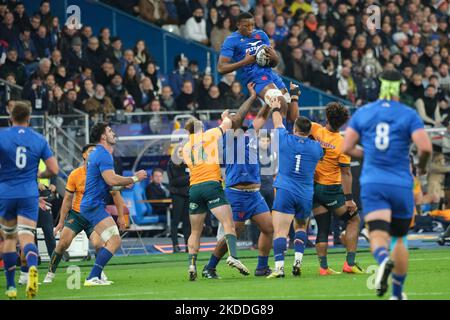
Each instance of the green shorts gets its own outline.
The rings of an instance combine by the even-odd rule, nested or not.
[[[190,201],[189,210],[189,214],[197,214],[206,213],[208,209],[210,210],[220,206],[230,204],[226,199],[223,188],[221,183],[216,181],[207,182],[196,184],[190,187],[189,194],[189,203]]]
[[[80,232],[84,230],[88,238],[90,238],[90,236],[94,230],[93,226],[79,213],[73,210],[70,210],[68,215],[64,223],[64,227],[66,227],[72,230],[76,235],[80,233]]]
[[[341,207],[345,205],[345,197],[343,192],[342,185],[324,185],[315,183],[314,187],[313,208],[314,209],[320,206],[322,206],[329,210],[334,210]]]

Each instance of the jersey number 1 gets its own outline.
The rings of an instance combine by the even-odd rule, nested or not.
[[[20,169],[21,169],[25,168],[27,161],[26,152],[26,148],[24,147],[17,147],[16,152],[16,167]]]
[[[375,144],[376,148],[380,150],[381,151],[385,151],[389,146],[389,133],[390,129],[389,124],[382,122],[376,126],[376,133]]]
[[[301,155],[296,155],[295,158],[296,158],[295,171],[297,173],[299,173],[300,169]]]

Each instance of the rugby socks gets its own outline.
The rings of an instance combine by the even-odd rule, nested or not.
[[[22,273],[28,273],[28,266],[26,265],[21,265],[20,270]]]
[[[355,259],[356,253],[354,252],[347,252],[346,260],[348,265],[350,266],[354,266],[355,264]]]
[[[387,248],[383,247],[378,247],[373,251],[373,255],[378,264],[380,265],[389,255]]]
[[[17,257],[17,253],[15,252],[9,252],[3,254],[4,269],[7,283],[6,288],[7,286],[7,290],[10,287],[15,287],[15,283],[14,280],[16,267]]]
[[[229,255],[235,258],[237,258],[237,249],[236,251],[237,243],[237,238],[235,235],[231,234],[225,234],[225,239],[228,249]]]
[[[195,267],[197,259],[197,254],[189,254],[189,263],[190,265],[194,265]]]
[[[258,256],[258,263],[256,269],[262,269],[267,267],[268,265],[268,258],[270,257],[266,256]]]
[[[392,283],[393,289],[392,294],[399,299],[402,299],[403,285],[406,277],[406,273],[405,275],[399,275],[392,273]]]
[[[328,269],[327,256],[318,256],[319,261],[320,265],[320,268],[324,269]]]
[[[284,253],[286,249],[287,242],[286,238],[282,237],[274,239],[274,243],[273,248],[274,252],[275,268],[278,270],[284,270]]]
[[[60,262],[62,258],[62,254],[57,253],[55,249],[52,254],[51,259],[49,265],[49,272],[56,273],[56,269],[57,269]]]
[[[213,254],[212,254],[206,268],[209,269],[215,269],[218,264],[220,260],[221,259],[217,257]]]
[[[101,277],[101,273],[105,266],[113,256],[113,254],[108,250],[104,247],[99,250],[99,251],[97,255],[96,260],[92,269],[87,279],[91,279],[96,277],[100,279]]]
[[[295,261],[300,260],[298,261],[302,261],[302,258],[304,253],[305,245],[307,241],[307,235],[305,231],[299,231],[295,233],[294,241],[295,257]]]
[[[38,261],[38,251],[36,245],[33,243],[28,243],[24,248],[24,253],[27,263],[28,268],[29,268],[33,266],[37,267]]]

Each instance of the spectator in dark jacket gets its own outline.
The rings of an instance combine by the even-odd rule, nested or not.
[[[167,185],[162,183],[163,177],[163,170],[159,168],[155,168],[152,173],[151,180],[146,189],[146,194],[147,200],[160,200],[169,198],[169,190]],[[153,213],[159,215],[166,215],[167,211],[166,211],[170,204],[162,203],[153,203],[151,204],[153,211]]]
[[[39,58],[46,57],[50,57],[53,49],[53,46],[49,35],[45,26],[41,25],[38,30],[35,34],[31,33],[31,38],[33,41],[35,45],[37,53]]]
[[[176,98],[176,103],[177,109],[182,111],[191,110],[195,110],[198,106],[193,90],[193,86],[191,81],[187,80],[183,83],[183,85],[181,90],[181,94]]]
[[[83,57],[84,63],[84,65],[90,67],[96,76],[99,72],[100,72],[102,63],[104,62],[105,58],[105,56],[102,51],[99,47],[99,41],[97,37],[92,37],[88,39],[88,43]]]
[[[12,48],[8,50],[6,60],[4,64],[0,66],[0,77],[2,78],[6,78],[6,75],[11,73],[14,74],[17,84],[23,86],[25,82],[26,78],[25,69],[23,65],[23,64],[18,62],[18,53],[16,49]]]
[[[26,12],[25,13],[25,8],[24,4],[20,2],[16,4],[14,14],[14,23],[19,29],[21,31],[25,30],[30,28],[30,23],[29,18]]]
[[[126,90],[123,84],[123,80],[121,75],[119,74],[115,74],[111,81],[110,85],[108,85],[106,89],[107,93],[107,94],[111,99],[116,109],[122,109],[123,107],[123,102],[126,96],[127,91]]]
[[[171,221],[171,235],[174,253],[180,251],[178,240],[178,228],[179,222],[182,222],[182,227],[184,239],[186,246],[186,252],[187,250],[187,243],[190,233],[189,208],[189,174],[187,166],[182,160],[182,146],[177,146],[170,160],[169,160],[167,172],[169,181],[169,188],[173,206]]]
[[[82,42],[81,38],[77,37],[76,37],[72,39],[71,49],[68,54],[67,61],[67,69],[69,76],[72,76],[81,72],[81,68],[83,67],[84,63],[83,61]]]
[[[231,86],[231,91],[225,95],[225,99],[224,104],[226,109],[237,109],[243,104],[246,99],[246,97],[242,92],[242,87],[240,82],[238,81],[234,81]]]

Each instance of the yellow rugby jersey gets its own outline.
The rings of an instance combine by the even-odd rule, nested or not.
[[[344,139],[339,132],[331,132],[321,125],[313,122],[312,124],[311,133],[315,140],[320,143],[325,152],[322,160],[318,162],[315,173],[314,181],[324,185],[332,185],[341,184],[341,171],[340,167],[345,166],[350,166],[351,157],[341,152]]]
[[[86,169],[84,165],[73,170],[70,174],[67,181],[66,186],[66,190],[70,192],[75,194],[72,206],[72,209],[77,212],[80,212],[80,208],[81,202],[85,191],[86,173]]]
[[[219,159],[219,139],[221,139],[223,135],[222,130],[218,127],[204,132],[190,135],[189,141],[183,148],[183,158],[190,171],[190,186],[209,181],[222,181],[222,178]]]

